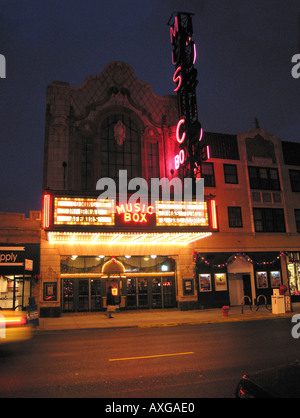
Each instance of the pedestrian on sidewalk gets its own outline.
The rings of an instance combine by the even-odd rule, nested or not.
[[[112,286],[109,286],[107,293],[107,300],[106,298],[107,306],[107,312],[108,318],[113,318],[113,315],[112,317],[111,312],[115,312],[115,300],[113,295],[112,294]]]

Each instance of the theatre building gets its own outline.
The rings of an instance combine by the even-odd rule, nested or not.
[[[87,77],[82,86],[74,87],[65,82],[53,82],[47,87],[42,222],[40,257],[40,281],[35,285],[41,316],[58,316],[64,312],[85,312],[106,310],[106,291],[110,284],[120,309],[152,309],[161,308],[198,309],[202,307],[220,307],[226,304],[240,304],[245,295],[253,302],[261,295],[269,301],[273,289],[285,283],[288,287],[292,272],[296,291],[300,291],[298,267],[299,253],[299,189],[300,167],[293,155],[292,146],[266,133],[257,125],[254,130],[238,135],[203,133],[210,148],[210,159],[203,164],[204,196],[181,189],[182,195],[179,199],[179,179],[183,185],[178,142],[178,112],[176,95],[158,97],[148,84],[139,80],[130,66],[122,62],[111,62],[99,75]],[[168,187],[153,190],[151,179],[163,179]],[[139,200],[133,200],[139,191]]]
[[[217,227],[215,200],[211,197],[194,202],[192,194],[174,203],[174,188],[168,189],[170,193],[158,193],[155,199],[151,193],[151,178],[171,180],[178,176],[174,169],[174,158],[178,148],[175,136],[178,116],[176,96],[159,97],[155,95],[149,85],[137,79],[131,67],[126,63],[114,62],[108,65],[100,75],[88,77],[82,86],[73,88],[68,83],[54,82],[48,86],[45,141],[43,223],[41,251],[40,315],[57,315],[61,312],[98,311],[106,309],[106,294],[108,286],[112,286],[121,309],[142,309],[184,307],[191,300],[196,301],[192,255],[193,243],[199,240],[205,240]],[[142,181],[143,197],[134,204],[130,199],[138,187],[131,187],[136,178]],[[106,178],[112,181],[111,191],[116,193],[115,198],[101,198]]]

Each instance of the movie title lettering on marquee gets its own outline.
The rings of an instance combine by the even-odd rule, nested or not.
[[[207,206],[206,202],[181,202],[172,201],[168,202],[156,202],[156,226],[198,226],[209,227],[209,220]]]
[[[114,200],[105,200],[85,198],[54,197],[54,225],[114,225]]]

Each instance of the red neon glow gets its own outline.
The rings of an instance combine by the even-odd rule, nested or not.
[[[210,159],[210,148],[208,144],[206,148],[207,152],[207,159]]]
[[[182,148],[182,150],[180,150],[179,154],[174,157],[175,165],[175,169],[178,170],[181,164],[183,164],[185,160],[185,152]]]
[[[175,83],[179,82],[178,83],[177,87],[174,90],[174,92],[176,92],[180,89],[182,82],[182,77],[179,73],[179,76],[178,74],[181,70],[181,66],[177,68],[174,74],[173,79],[174,83]]]
[[[49,194],[45,194],[44,197],[43,207],[44,211],[43,216],[43,228],[46,229],[50,227],[50,223],[51,207],[51,197]]]
[[[211,221],[212,229],[218,229],[217,217],[216,206],[216,202],[213,198],[210,202]]]
[[[148,206],[145,204],[136,203],[134,204],[128,203],[130,204],[123,204],[119,206],[116,206],[117,213],[123,215],[123,221],[127,223],[131,222],[138,223],[146,223],[149,221],[148,220],[147,216],[153,214],[154,207],[150,205]]]
[[[178,16],[176,16],[174,21],[174,25],[170,27],[170,32],[171,44],[173,44],[173,38],[175,38],[178,31],[179,31],[178,20]]]
[[[203,130],[202,127],[200,131],[199,142],[202,140],[203,136]]]
[[[116,206],[116,211],[117,209],[118,214],[123,213],[125,213],[124,214],[129,212],[134,213],[145,213],[152,214],[153,212],[154,207],[150,205],[148,206],[145,204],[141,204],[137,202],[138,203],[132,204],[133,203],[123,204],[119,205],[121,206]]]
[[[179,156],[179,160],[180,164],[183,164],[185,159],[185,153],[183,149],[181,151],[180,149]]]
[[[194,42],[194,51],[193,64],[195,64],[197,58],[197,54],[196,45]]]
[[[181,125],[183,125],[185,123],[185,119],[180,119],[178,123],[176,129],[176,138],[178,142],[179,144],[180,142],[180,144],[184,142],[186,136],[186,132],[183,132],[181,137],[180,135],[180,131],[179,133]]]

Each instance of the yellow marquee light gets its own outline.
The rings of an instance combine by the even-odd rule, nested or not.
[[[79,244],[101,244],[118,245],[122,244],[133,245],[154,245],[159,244],[182,245],[187,245],[194,241],[199,240],[212,235],[212,233],[200,232],[202,233],[142,233],[144,234],[136,233],[97,233],[97,234],[90,232],[48,232],[48,239],[50,243]]]
[[[101,273],[80,273],[80,277],[83,278],[90,278],[94,279],[98,278],[102,278],[104,279],[110,277],[110,278],[117,277],[115,278],[138,277],[150,277],[148,276],[157,277],[167,277],[174,276],[176,272],[133,272],[135,273],[125,271],[125,272],[119,275],[118,274],[114,275],[109,275]],[[62,273],[60,277],[65,279],[78,278],[78,273]]]

